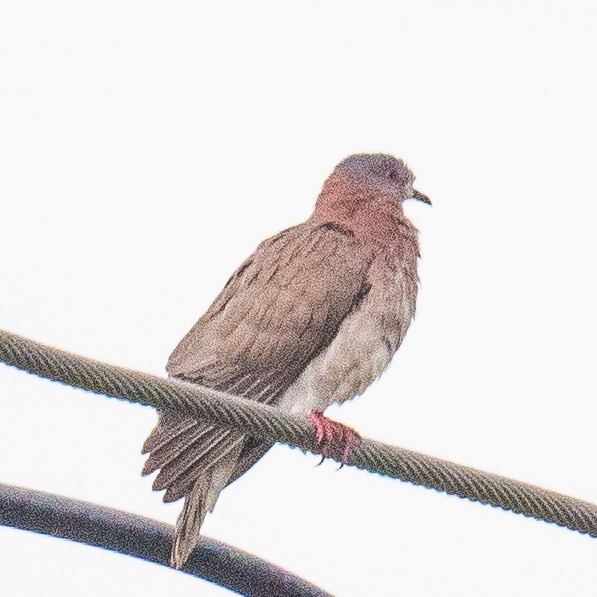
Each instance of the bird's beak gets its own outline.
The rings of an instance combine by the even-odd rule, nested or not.
[[[432,204],[430,200],[427,196],[420,192],[414,189],[413,188],[413,193],[411,197],[408,198],[411,199],[415,199],[425,203],[429,205],[433,205]]]

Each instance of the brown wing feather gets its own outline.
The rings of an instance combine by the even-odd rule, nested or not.
[[[212,305],[182,340],[169,358],[167,369],[171,376],[273,405],[303,371],[307,364],[331,342],[344,318],[355,308],[363,293],[368,263],[350,232],[331,225],[317,225],[307,222],[264,241],[233,275]],[[267,446],[231,430],[223,431],[203,423],[192,422],[174,413],[162,412],[158,426],[145,442],[144,451],[152,452],[144,469],[145,474],[161,468],[154,485],[158,489],[167,489],[165,499],[172,501],[186,495],[197,478],[242,444],[239,461],[231,481],[237,478],[268,450]]]

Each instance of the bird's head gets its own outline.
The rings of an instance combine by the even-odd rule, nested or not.
[[[350,186],[393,199],[400,202],[409,199],[415,199],[431,205],[429,198],[412,187],[415,177],[404,161],[387,154],[355,154],[346,158],[337,165],[332,175],[346,181]]]
[[[317,202],[316,212],[323,216],[338,219],[349,219],[364,208],[372,214],[379,211],[402,214],[402,202],[408,199],[415,199],[431,205],[429,198],[413,188],[414,176],[403,160],[384,154],[354,154],[340,162],[326,181]]]

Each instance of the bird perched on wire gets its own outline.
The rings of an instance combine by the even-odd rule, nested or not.
[[[403,214],[403,200],[416,199],[431,204],[428,198],[413,188],[414,176],[402,160],[383,154],[355,154],[340,162],[325,182],[310,219],[263,241],[252,255],[234,273],[212,305],[185,336],[170,357],[166,368],[170,376],[265,403],[310,418],[322,453],[338,455],[344,460],[360,438],[352,429],[324,417],[323,412],[331,403],[341,403],[363,392],[387,366],[400,345],[414,315],[418,284],[417,263],[419,253],[416,229]],[[251,467],[271,446],[238,431],[187,418],[175,412],[161,411],[158,424],[144,444],[143,451],[150,453],[143,470],[144,475],[160,469],[152,487],[165,491],[164,502],[186,499],[177,523],[170,564],[180,569],[194,548],[206,513],[212,510],[221,491]]]

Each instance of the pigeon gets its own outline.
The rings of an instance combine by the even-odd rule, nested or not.
[[[174,350],[167,363],[168,376],[260,402],[306,418],[314,428],[322,455],[341,453],[343,463],[361,438],[355,431],[322,415],[328,406],[348,400],[362,393],[387,367],[402,341],[414,316],[418,287],[417,264],[419,256],[418,231],[403,214],[403,201],[414,199],[430,204],[428,197],[413,188],[414,176],[403,160],[384,154],[353,154],[339,163],[324,184],[310,218],[263,241],[232,275],[219,295]],[[171,566],[182,568],[198,541],[205,514],[212,511],[221,491],[255,464],[272,445],[239,431],[196,420],[169,410],[161,410],[158,423],[142,447],[148,455],[142,474],[160,471],[153,483],[154,490],[165,490],[164,502],[185,499],[177,521],[171,555]]]

